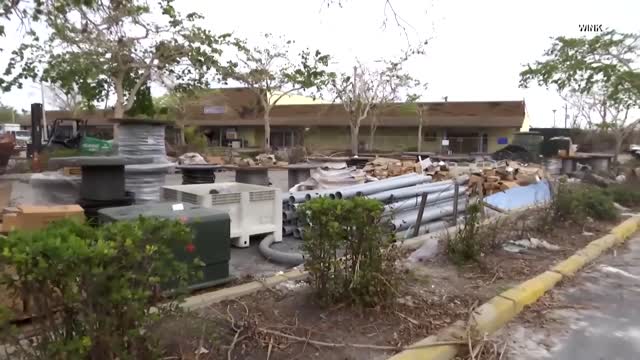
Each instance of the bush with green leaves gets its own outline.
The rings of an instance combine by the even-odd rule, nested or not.
[[[588,218],[606,221],[615,220],[618,216],[618,212],[614,204],[612,196],[604,189],[589,185],[560,183],[551,205],[553,208],[558,220],[565,221],[572,221],[578,224],[584,224]]]
[[[189,126],[184,128],[184,137],[187,147],[189,151],[193,151],[201,153],[205,152],[208,146],[208,141],[206,136],[195,126]]]
[[[395,266],[399,255],[391,228],[387,220],[383,218],[383,205],[379,201],[359,197],[351,199],[333,200],[326,198],[317,198],[303,204],[298,212],[305,223],[303,249],[305,256],[305,267],[311,275],[311,283],[323,303],[328,304],[346,301],[362,306],[373,306],[388,299],[397,285],[398,275]]]
[[[192,239],[189,228],[180,222],[151,218],[140,218],[134,221],[111,223],[98,228],[68,220],[53,223],[43,230],[12,232],[1,244],[0,265],[13,270],[14,276],[3,270],[2,284],[26,300],[34,317],[33,324],[36,343],[21,356],[30,358],[45,359],[156,359],[155,348],[147,330],[159,313],[152,313],[152,307],[162,299],[159,290],[164,284],[173,284],[182,290],[196,272],[196,267],[176,260],[174,253],[176,246],[187,247]],[[171,309],[175,302],[161,309]]]
[[[624,184],[619,184],[613,185],[607,188],[606,191],[611,197],[615,202],[623,206],[630,207],[636,207],[640,206],[640,183],[628,183]]]
[[[447,256],[456,264],[462,264],[473,261],[477,261],[480,257],[484,249],[487,242],[483,237],[488,236],[482,230],[480,224],[482,208],[479,203],[475,203],[468,206],[464,217],[464,223],[457,230],[453,236],[447,235],[446,244],[446,248]]]

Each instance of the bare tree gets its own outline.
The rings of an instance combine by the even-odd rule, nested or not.
[[[402,66],[409,57],[403,57],[400,61],[392,62],[387,62],[387,66],[383,70],[376,72],[370,77],[369,81],[379,82],[379,86],[368,86],[369,89],[377,88],[377,94],[372,94],[371,98],[375,103],[371,110],[369,147],[372,151],[374,147],[375,133],[379,124],[380,118],[384,112],[403,105],[402,101],[408,89],[418,86],[419,82],[403,71]],[[411,101],[409,95],[406,101]]]
[[[305,50],[294,56],[290,46],[294,41],[282,39],[273,39],[272,34],[264,34],[264,38],[261,44],[251,47],[244,40],[236,39],[233,44],[237,53],[237,59],[228,62],[227,66],[218,68],[224,81],[232,80],[238,82],[252,90],[261,103],[264,123],[264,150],[270,153],[271,110],[286,96],[314,88],[318,90],[325,86],[333,74],[326,71],[330,57],[318,51]]]
[[[46,95],[51,104],[56,108],[71,113],[71,117],[76,117],[83,108],[83,98],[79,91],[72,89],[69,92],[57,86],[50,84],[46,85]]]
[[[379,89],[382,85],[382,81],[372,81],[372,78],[376,78],[376,75],[359,63],[353,69],[353,75],[341,74],[332,80],[330,88],[335,101],[339,99],[349,116],[349,120],[351,140],[351,149],[352,155],[357,156],[359,149],[359,132],[362,121],[368,117],[373,107],[377,104],[378,100]]]
[[[630,112],[638,109],[631,106],[633,105],[609,101],[606,92],[593,89],[590,93],[582,94],[575,92],[569,92],[563,96],[569,103],[576,113],[574,121],[579,123],[584,122],[588,129],[594,129],[612,133],[615,138],[615,155],[614,160],[617,161],[618,155],[622,149],[622,145],[635,130],[640,127],[640,119],[630,120]]]
[[[521,86],[526,87],[532,83],[556,89],[560,93],[567,92],[574,103],[574,107],[580,118],[586,122],[587,127],[610,131],[616,137],[615,159],[616,161],[624,141],[638,126],[640,119],[630,120],[630,113],[640,107],[640,69],[638,65],[640,58],[640,34],[632,33],[622,33],[608,29],[594,36],[577,38],[556,37],[550,47],[545,51],[543,60],[528,64],[520,74]]]
[[[416,104],[416,110],[418,126],[417,149],[418,153],[422,151],[423,136],[423,126],[427,124],[425,124],[425,118],[429,110],[429,106],[426,104]]]

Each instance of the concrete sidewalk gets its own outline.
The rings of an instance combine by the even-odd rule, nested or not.
[[[517,320],[502,331],[500,335],[509,339],[509,358],[526,360],[541,359],[568,360],[627,360],[640,359],[640,235],[636,234],[621,247],[604,255],[580,273],[566,286],[553,290],[554,301],[559,301],[560,306],[551,308],[546,314],[547,321],[541,326]]]

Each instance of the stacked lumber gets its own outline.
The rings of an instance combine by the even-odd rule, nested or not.
[[[469,188],[472,195],[479,195],[486,196],[513,188],[513,187],[530,185],[539,181],[544,177],[544,173],[543,169],[537,166],[511,166],[507,164],[493,168],[486,168],[471,174],[469,182]]]
[[[64,167],[63,170],[63,174],[66,176],[80,176],[81,174],[81,167]]]
[[[424,171],[425,175],[431,176],[434,182],[444,181],[454,179],[457,175],[453,172],[451,170],[447,164],[443,162],[439,162],[431,165]]]
[[[395,159],[378,157],[367,163],[363,169],[368,175],[379,179],[383,179],[402,175],[410,173],[416,172],[416,162],[409,160],[401,160]]]

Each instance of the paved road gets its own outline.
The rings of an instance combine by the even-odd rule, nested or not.
[[[599,360],[631,360],[640,359],[640,235],[636,235],[624,246],[604,256],[580,274],[570,284],[553,291],[562,304],[566,305],[551,311],[548,315],[551,320],[542,327],[521,323],[516,323],[508,327],[505,332],[512,342],[510,359]]]

